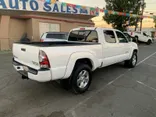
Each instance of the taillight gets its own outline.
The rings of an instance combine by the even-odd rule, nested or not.
[[[80,28],[80,30],[85,30],[85,28]]]
[[[40,42],[44,42],[44,40],[42,39],[40,39]]]
[[[131,35],[133,35],[133,32],[131,32]]]
[[[39,52],[39,61],[41,69],[42,68],[46,68],[44,69],[50,68],[50,65],[49,60],[45,52],[41,50]]]

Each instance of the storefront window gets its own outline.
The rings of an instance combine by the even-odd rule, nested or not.
[[[39,23],[40,36],[42,36],[43,33],[48,32],[60,32],[60,24],[44,23]]]

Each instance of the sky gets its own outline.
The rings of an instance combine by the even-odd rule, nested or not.
[[[59,0],[61,1],[69,3],[78,4],[88,6],[98,7],[102,8],[105,7],[105,0]],[[156,4],[156,0],[145,0],[145,1],[147,4],[146,11],[155,12],[156,12],[156,6],[155,8]]]
[[[61,2],[65,2],[75,4],[87,6],[96,7],[102,8],[105,7],[105,0],[58,0]],[[149,13],[146,14],[153,13],[156,15],[156,0],[145,0],[146,4],[146,8],[145,11]],[[95,24],[95,26],[104,27],[111,27],[111,26],[107,24],[107,23],[103,21],[103,17],[102,19],[103,14],[100,14],[102,15],[93,19],[95,20],[93,20]],[[147,18],[143,20],[143,27],[147,28],[151,27],[150,28],[154,26],[153,21],[153,19],[147,19]]]
[[[156,0],[145,0],[146,4],[147,4],[146,11],[149,11],[156,12],[156,7],[155,6],[156,4]]]

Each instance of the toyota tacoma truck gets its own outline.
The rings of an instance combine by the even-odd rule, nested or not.
[[[134,42],[129,42],[125,35],[121,31],[114,29],[100,28],[90,27],[80,28],[72,29],[68,37],[68,41],[64,42],[33,42],[23,43],[17,42],[13,44],[13,65],[17,72],[19,72],[22,76],[22,78],[26,78],[40,82],[46,82],[50,81],[59,80],[64,88],[70,87],[75,93],[84,93],[89,87],[92,81],[92,72],[97,69],[105,67],[120,62],[124,62],[126,67],[133,68],[137,65],[137,58],[138,48],[137,44],[133,43]]]

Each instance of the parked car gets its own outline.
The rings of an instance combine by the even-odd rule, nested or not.
[[[66,41],[68,36],[68,33],[66,32],[45,32],[47,33],[43,33],[43,35],[41,37],[41,42],[45,42],[58,41]]]
[[[89,87],[92,81],[92,77],[91,73],[98,68],[102,68],[113,64],[125,61],[125,66],[132,68],[136,66],[137,62],[137,58],[138,48],[137,43],[129,42],[123,33],[118,30],[114,29],[101,28],[89,27],[84,28],[78,28],[71,30],[67,42],[32,42],[24,44],[19,42],[13,44],[13,65],[17,72],[19,72],[22,76],[22,78],[26,78],[37,81],[42,82],[46,82],[54,80],[61,80],[61,83],[65,88],[70,87],[76,93],[84,93]]]
[[[133,32],[131,31],[126,33],[130,34],[133,38],[134,36],[138,41],[147,43],[149,46],[153,41],[152,37],[150,37],[150,36],[146,34],[146,32],[141,31]]]
[[[27,37],[27,33],[24,33],[20,39],[19,41],[22,43],[22,42],[25,43],[27,42],[28,44],[31,40]]]
[[[132,37],[131,35],[126,32],[124,32],[124,34],[128,39],[131,43],[132,42],[138,43],[136,37]]]

